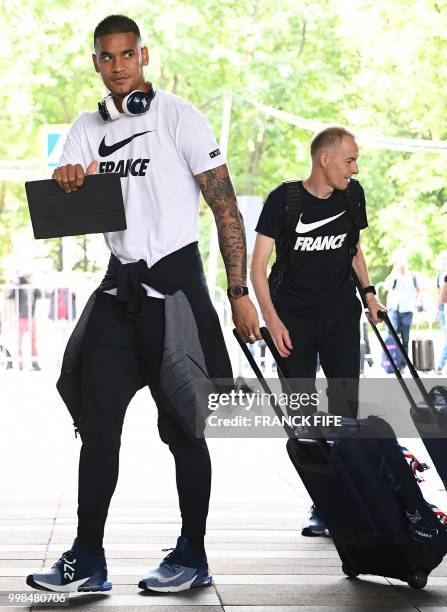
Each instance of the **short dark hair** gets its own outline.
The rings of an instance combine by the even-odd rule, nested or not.
[[[314,159],[320,151],[326,147],[330,147],[336,144],[340,144],[345,136],[355,137],[350,131],[340,126],[331,126],[319,132],[313,137],[310,148],[311,157]]]
[[[109,15],[100,22],[96,27],[94,33],[94,47],[96,48],[97,43],[100,38],[109,34],[126,33],[131,32],[135,34],[137,38],[141,39],[140,31],[138,26],[135,21],[124,15]]]

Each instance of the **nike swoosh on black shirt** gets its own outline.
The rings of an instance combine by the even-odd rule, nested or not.
[[[156,130],[148,130],[143,132],[135,134],[123,140],[118,142],[111,145],[105,145],[105,135],[100,144],[98,149],[98,153],[100,157],[105,157],[110,155],[121,148],[128,144],[135,138],[143,135],[147,133],[155,131]]]

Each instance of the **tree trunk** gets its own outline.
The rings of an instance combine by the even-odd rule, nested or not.
[[[253,182],[252,177],[254,177],[258,174],[259,170],[260,163],[265,146],[265,133],[263,128],[258,134],[255,144],[254,150],[251,154],[249,164],[247,170],[248,177],[246,183],[244,194],[247,195],[252,195],[253,189]]]
[[[62,272],[63,270],[63,240],[62,238],[58,238],[57,254],[57,258],[56,265],[57,271]]]
[[[65,98],[62,96],[60,96],[59,99],[63,112],[63,119],[64,117],[63,123],[67,124],[71,122],[71,119],[68,107]]]
[[[0,216],[2,213],[4,208],[6,197],[6,189],[5,182],[1,181],[0,184]]]
[[[84,272],[88,272],[88,260],[87,253],[88,247],[87,242],[87,238],[84,234],[82,241],[83,261],[83,263],[82,268]]]

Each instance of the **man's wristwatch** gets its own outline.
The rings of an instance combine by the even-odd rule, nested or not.
[[[371,293],[374,295],[376,295],[376,290],[374,286],[372,285],[365,287],[362,291],[364,296],[366,297],[366,294]]]
[[[238,299],[246,295],[248,295],[249,291],[247,286],[235,285],[236,286],[229,287],[227,290],[227,296],[230,298],[234,299]]]

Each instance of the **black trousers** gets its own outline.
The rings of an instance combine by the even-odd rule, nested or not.
[[[78,538],[88,547],[101,548],[109,505],[117,482],[119,467],[119,455],[122,427],[127,407],[137,390],[148,385],[158,409],[158,427],[161,440],[167,444],[174,457],[176,469],[176,478],[182,522],[182,535],[189,537],[203,537],[206,528],[211,482],[211,463],[206,441],[202,438],[191,440],[164,409],[168,401],[159,384],[159,376],[164,336],[164,301],[156,298],[145,298],[141,320],[133,321],[126,316],[125,305],[109,294],[98,294],[89,320],[82,349],[82,386],[83,402],[79,429],[82,441],[79,466],[78,513]],[[144,479],[135,475],[140,487],[144,487]],[[150,473],[151,466],[145,466],[141,473]]]
[[[291,338],[293,349],[289,357],[281,360],[288,377],[301,380],[295,382],[293,390],[310,393],[315,391],[315,382],[318,354],[322,369],[328,381],[328,400],[330,413],[343,416],[356,418],[358,411],[358,381],[360,373],[360,324],[361,306],[356,297],[349,306],[328,311],[326,315],[313,318],[299,316],[292,311],[276,306],[280,318],[288,330]]]

